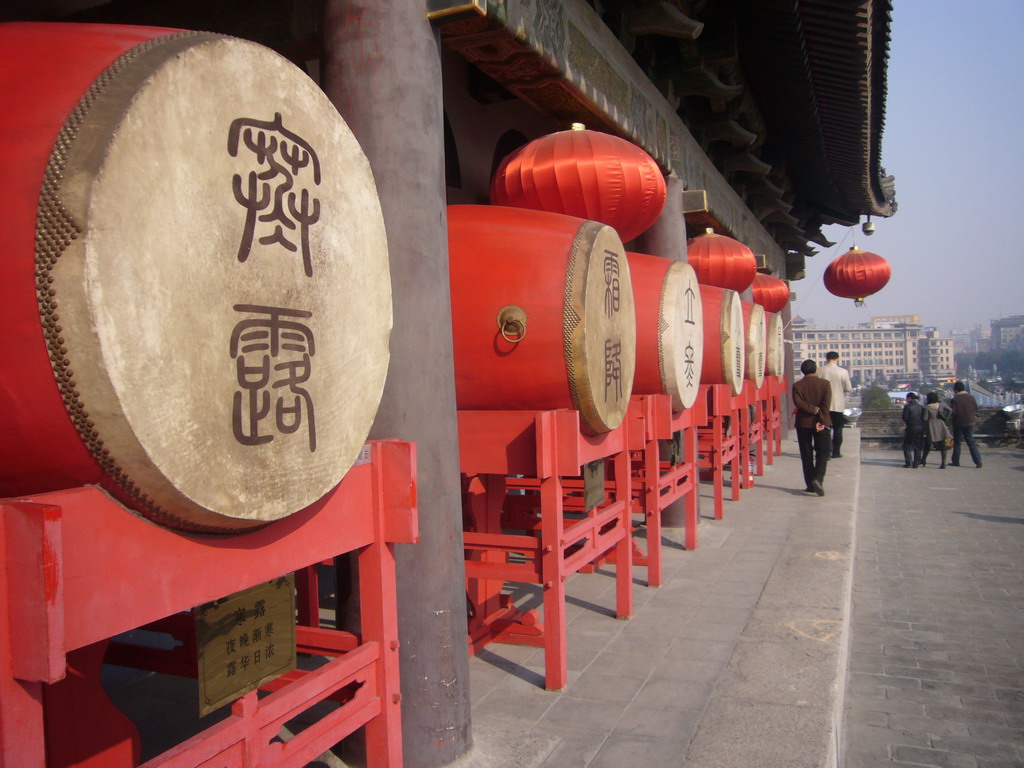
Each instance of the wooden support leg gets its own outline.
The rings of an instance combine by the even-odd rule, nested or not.
[[[738,432],[737,439],[737,454],[740,459],[739,464],[741,470],[740,475],[740,489],[748,489],[753,487],[753,479],[749,471],[749,455],[751,444],[749,411],[747,406],[743,406],[736,412],[739,417],[737,421]]]
[[[42,697],[42,683],[21,681],[4,674],[0,679],[0,766],[44,766],[46,761]]]
[[[736,453],[733,458],[731,463],[732,469],[732,493],[731,497],[732,501],[739,501],[742,478],[746,469],[743,465],[745,462],[745,458],[737,447]]]
[[[724,513],[724,488],[723,469],[721,465],[717,464],[713,471],[714,516],[714,519],[719,520],[723,519]]]
[[[662,518],[659,500],[659,488],[658,477],[660,472],[659,449],[657,440],[652,440],[646,444],[644,452],[645,476],[644,501],[647,536],[647,565],[648,573],[647,582],[649,587],[659,587],[662,583],[662,545],[661,536]]]
[[[632,538],[630,472],[628,451],[622,451],[614,457],[616,501],[622,504],[621,520],[624,531],[623,537],[616,546],[616,587],[617,597],[616,604],[617,618],[624,619],[632,615],[632,563],[633,545]],[[655,517],[660,517],[660,513],[655,505]]]
[[[761,439],[754,443],[755,455],[755,474],[759,476],[763,476],[765,471],[764,465],[763,444],[764,444],[763,433]]]
[[[763,407],[761,411],[761,418],[764,446],[765,464],[772,465],[774,461],[774,455],[771,422],[772,416],[771,399],[769,398],[763,402]]]
[[[59,555],[59,548],[43,537],[42,512],[32,514],[38,505],[18,505],[0,505],[0,766],[44,766],[46,761],[42,690],[46,664],[39,667],[32,681],[15,678],[12,663],[17,656],[25,654],[25,650],[15,639],[11,624],[13,611],[12,596],[20,592],[22,599],[44,607],[50,599],[59,607],[60,603],[44,591],[31,593],[20,581],[16,557],[19,553],[40,565],[24,571],[42,577],[46,563],[41,556],[47,548]],[[50,641],[38,630],[27,642],[41,648]],[[57,668],[61,660],[54,658],[50,664]],[[34,581],[42,585],[46,580],[39,578]],[[36,542],[34,551],[31,542]]]
[[[474,476],[467,479],[467,529],[481,533],[501,534],[501,513],[506,494],[506,481],[504,476],[487,474]],[[502,593],[504,582],[497,579],[467,578],[467,595],[472,611],[469,621],[470,634],[476,650],[489,642],[493,634],[489,625],[490,619],[508,607],[504,603]],[[507,555],[501,551],[485,552],[474,552],[469,556],[475,560],[498,563],[506,561]]]
[[[297,610],[297,621],[300,626],[320,627],[319,608],[319,579],[316,565],[312,565],[295,572]]]
[[[722,461],[724,418],[716,415],[713,422],[713,452],[714,501],[715,505],[714,516],[717,521],[724,518],[724,505],[723,501],[724,491],[724,465]]]
[[[699,469],[697,439],[697,428],[689,428],[684,432],[685,456],[692,462],[693,470],[693,477],[692,488],[686,497],[684,514],[685,526],[685,534],[684,545],[687,551],[693,551],[697,546],[697,531],[699,519]]]
[[[561,543],[563,528],[563,492],[560,477],[552,476],[541,480],[542,528],[542,581],[544,616],[545,688],[554,691],[563,689],[567,682],[567,658],[565,594],[564,554]]]
[[[358,557],[360,604],[360,616],[363,642],[378,642],[380,649],[380,658],[375,666],[376,682],[381,700],[381,712],[365,725],[367,768],[401,768],[403,761],[399,679],[399,650],[394,545],[383,544],[381,510],[374,510],[378,528],[376,541],[362,550]],[[461,631],[449,626],[444,628],[445,637],[454,638],[464,637]]]
[[[773,400],[775,412],[779,415],[778,422],[773,430],[776,447],[775,451],[776,455],[782,455],[782,426],[781,397],[776,396]]]
[[[743,445],[743,441],[738,433],[734,432],[733,436],[735,440],[735,452],[731,461],[731,470],[732,480],[731,484],[732,490],[731,501],[739,501],[743,478],[746,470],[744,464],[745,458],[741,449]],[[742,426],[740,416],[738,411],[732,411],[730,425],[732,430],[741,430]]]
[[[62,768],[73,765],[77,768],[131,768],[139,763],[141,744],[136,727],[110,700],[101,685],[101,670],[108,639],[68,653],[68,673],[64,680],[44,687],[47,768]]]

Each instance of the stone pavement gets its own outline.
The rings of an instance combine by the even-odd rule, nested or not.
[[[900,452],[875,450],[863,453],[855,565],[849,684],[846,699],[845,768],[875,768],[879,766],[934,766],[962,768],[999,768],[1024,765],[1024,453],[1018,449],[993,450],[982,447],[985,468],[976,470],[968,455],[962,467],[939,470],[937,460],[922,469],[904,469]]]
[[[652,589],[644,586],[645,569],[636,569],[633,617],[626,622],[614,619],[614,581],[611,567],[569,579],[569,685],[559,693],[543,689],[543,650],[494,643],[470,660],[474,749],[455,765],[461,768],[667,767],[718,768],[769,766],[820,768],[837,763],[838,704],[844,673],[853,524],[859,472],[857,432],[852,431],[844,446],[850,455],[830,463],[824,499],[805,492],[795,442],[784,443],[785,454],[736,502],[726,501],[723,521],[702,519],[697,550],[689,552],[672,542],[666,552],[663,587]],[[711,515],[710,486],[702,484],[702,514]],[[528,605],[540,605],[537,593],[519,593]]]

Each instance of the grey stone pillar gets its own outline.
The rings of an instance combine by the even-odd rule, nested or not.
[[[686,233],[682,199],[683,183],[675,174],[671,174],[666,178],[667,194],[666,203],[657,221],[645,232],[638,237],[636,241],[638,252],[665,257],[679,261],[686,261]]]
[[[672,174],[666,178],[667,194],[666,204],[659,218],[651,228],[637,238],[638,251],[650,254],[685,262],[687,250],[686,233],[682,199],[683,183],[676,175]],[[670,528],[685,528],[685,500],[679,500],[668,505],[662,512],[662,526]]]
[[[401,438],[417,443],[420,543],[397,546],[398,588],[404,760],[406,768],[432,768],[450,763],[468,750],[470,743],[467,632],[460,489],[449,292],[443,145],[443,111],[439,42],[426,17],[425,3],[415,0],[325,0],[322,86],[355,134],[371,163],[383,211],[390,253],[394,306],[390,369],[372,438]]]

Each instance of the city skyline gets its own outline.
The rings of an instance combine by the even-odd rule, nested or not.
[[[1024,68],[1024,55],[1015,36],[1024,26],[1024,4],[1016,0],[981,0],[968,9],[952,0],[936,0],[928,3],[898,3],[893,13],[885,128],[882,141],[882,165],[894,176],[898,211],[889,219],[871,218],[876,233],[866,237],[859,227],[826,226],[823,233],[835,244],[806,259],[806,278],[790,285],[798,297],[791,306],[793,314],[825,327],[866,323],[875,315],[920,315],[922,323],[947,335],[951,330],[985,326],[998,318],[1024,314],[1024,279],[1016,221],[1019,207],[1016,181],[1024,171],[1024,154],[1017,133],[1024,111],[1024,90],[1016,79]],[[821,278],[828,264],[853,246],[880,254],[890,262],[893,274],[889,284],[862,307],[828,293]],[[956,19],[955,44],[951,43],[949,21]]]

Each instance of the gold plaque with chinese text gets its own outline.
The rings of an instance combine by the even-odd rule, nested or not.
[[[590,511],[605,501],[605,459],[598,460],[584,464],[582,474],[584,482],[584,502],[585,510]]]
[[[203,716],[258,688],[263,683],[294,669],[296,665],[296,632],[294,576],[288,575],[197,607],[196,615],[199,697],[199,715]]]

